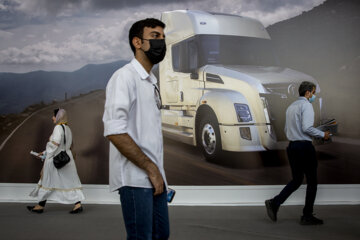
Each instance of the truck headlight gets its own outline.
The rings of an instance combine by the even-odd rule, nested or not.
[[[234,103],[236,104],[234,104],[237,115],[238,122],[248,122],[252,121],[252,118],[249,107],[248,105],[244,104]]]

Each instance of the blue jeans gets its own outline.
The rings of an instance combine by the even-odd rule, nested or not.
[[[160,240],[165,240],[169,238],[169,223],[167,199],[166,189],[161,195],[153,196],[154,190],[153,188],[143,188],[124,186],[119,189],[120,199],[128,240],[149,240],[153,239]]]

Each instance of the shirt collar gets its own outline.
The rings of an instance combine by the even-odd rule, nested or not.
[[[309,100],[305,97],[303,96],[301,96],[297,99],[302,100],[308,101]]]
[[[157,80],[153,73],[150,70],[150,74],[148,73],[147,72],[144,68],[136,58],[134,58],[131,62],[132,65],[140,76],[141,79],[143,80],[147,80],[154,84],[157,83]]]

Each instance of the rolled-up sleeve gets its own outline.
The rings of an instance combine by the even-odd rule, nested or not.
[[[309,135],[315,137],[323,138],[325,134],[325,133],[316,128],[313,127],[314,121],[314,111],[311,105],[309,104],[303,105],[304,107],[302,113],[303,114],[302,119],[302,131]]]
[[[125,72],[119,72],[114,74],[112,78],[109,81],[106,88],[106,98],[103,118],[104,128],[104,136],[115,135],[125,133],[127,133],[128,117],[131,107],[133,100],[133,96],[131,84],[131,81]]]

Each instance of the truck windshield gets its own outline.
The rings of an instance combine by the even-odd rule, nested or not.
[[[271,40],[251,37],[231,36],[203,35],[199,35],[194,39],[198,48],[199,66],[203,66],[207,64],[239,65],[275,66],[277,66],[278,62],[273,52],[273,49],[271,44]]]
[[[172,49],[173,66],[175,71],[184,72],[191,72],[205,65],[210,64],[235,65],[275,66],[279,66],[278,60],[273,51],[271,40],[251,37],[235,36],[203,35],[197,35],[174,45]]]

